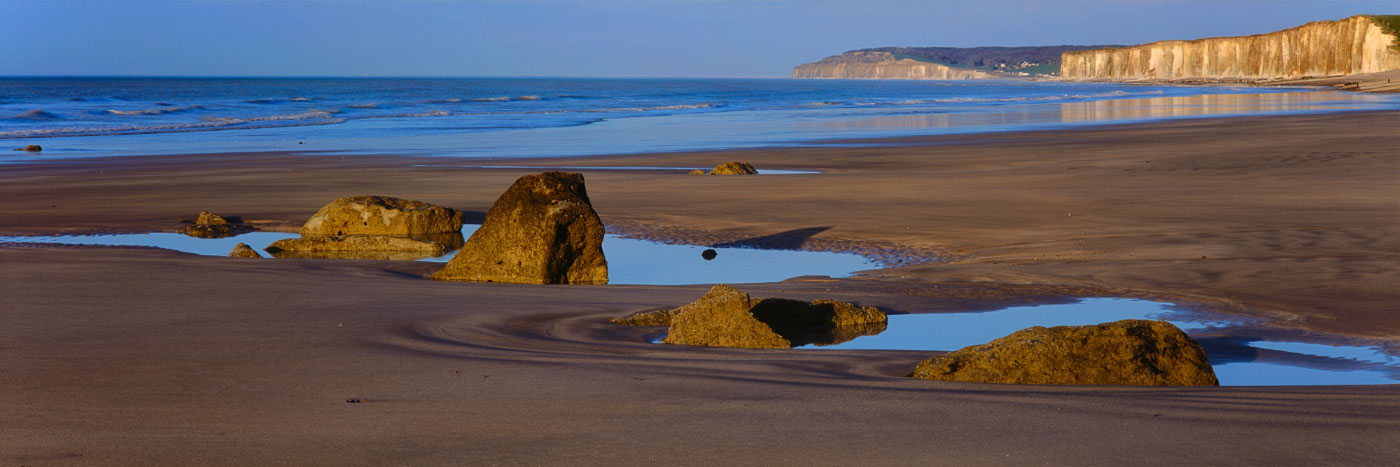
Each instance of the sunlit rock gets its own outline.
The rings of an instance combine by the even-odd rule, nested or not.
[[[831,344],[883,331],[887,320],[885,313],[873,307],[858,307],[848,303],[829,300],[801,301],[777,298],[755,298],[723,284],[715,286],[698,300],[672,310],[645,313],[613,321],[620,324],[655,325],[664,321],[670,326],[664,344],[737,347],[752,348],[788,348],[809,344]]]
[[[263,257],[247,244],[239,242],[228,255],[228,257],[245,258],[261,258]]]
[[[717,166],[708,173],[710,175],[746,175],[757,174],[758,172],[751,163],[734,161],[721,164]]]
[[[370,235],[416,236],[426,234],[448,234],[461,232],[463,214],[453,209],[428,203],[385,196],[371,196],[365,195],[337,199],[319,209],[303,226],[300,232],[303,237],[322,236]]]
[[[588,198],[582,173],[547,172],[521,177],[499,197],[488,212],[482,225],[445,267],[431,277],[441,280],[541,284],[605,284],[608,280],[607,262],[602,249],[604,227]]]
[[[911,377],[934,380],[988,383],[1027,384],[1177,386],[1215,386],[1219,384],[1204,350],[1181,330],[1164,321],[1123,320],[1115,322],[1084,326],[1031,327],[981,345],[971,346],[919,362]]]

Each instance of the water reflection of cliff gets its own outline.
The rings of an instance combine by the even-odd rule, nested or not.
[[[1049,104],[1031,104],[1023,106],[1000,108],[993,112],[976,112],[893,115],[805,121],[798,124],[799,129],[812,130],[910,130],[985,126],[1010,127],[1041,124],[1131,121],[1171,118],[1237,115],[1322,110],[1339,110],[1348,108],[1353,104],[1372,103],[1384,98],[1371,95],[1327,91],[1323,92],[1294,92],[1259,94],[1219,94],[1106,100]]]
[[[1193,117],[1232,114],[1266,113],[1288,111],[1324,110],[1333,108],[1337,102],[1360,101],[1368,98],[1347,93],[1329,92],[1298,92],[1292,93],[1258,94],[1216,94],[1066,103],[1060,104],[1060,121],[1070,123],[1152,119],[1178,117]]]

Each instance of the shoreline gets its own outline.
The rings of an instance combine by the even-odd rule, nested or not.
[[[1361,386],[1166,388],[980,385],[913,380],[902,376],[933,352],[836,350],[782,351],[658,346],[644,342],[651,329],[609,325],[606,319],[694,301],[708,286],[538,286],[441,282],[418,279],[436,264],[348,260],[245,260],[130,248],[0,246],[0,288],[9,309],[0,316],[0,402],[0,457],[16,463],[222,464],[311,463],[617,463],[702,459],[727,464],[788,463],[800,458],[872,463],[1081,463],[1091,451],[1096,462],[1368,463],[1399,456],[1400,384]],[[821,170],[819,174],[723,177],[617,170],[585,170],[590,198],[605,224],[624,233],[680,242],[748,241],[806,248],[881,248],[946,255],[946,260],[908,265],[844,279],[809,277],[738,287],[757,296],[848,301],[900,311],[935,313],[1101,294],[1159,299],[1273,320],[1258,336],[1299,331],[1351,335],[1372,342],[1400,342],[1395,281],[1400,263],[1400,185],[1395,178],[1400,110],[1186,120],[1042,131],[931,136],[855,147],[800,147],[516,160],[521,166],[708,166],[741,159],[763,168]],[[0,234],[171,231],[202,210],[239,217],[265,230],[293,231],[322,204],[340,196],[378,194],[423,200],[480,216],[516,177],[541,170],[415,167],[419,157],[257,153],[86,159],[0,166]]]
[[[945,135],[1064,130],[1137,123],[1159,123],[1182,119],[1291,115],[1328,112],[1387,110],[1390,100],[1375,96],[1367,97],[1312,87],[1284,90],[1251,90],[1228,86],[1214,90],[1177,90],[1210,86],[1158,85],[1151,83],[1106,83],[1122,86],[1101,86],[1095,90],[1060,89],[1059,93],[1005,101],[996,96],[971,101],[996,104],[962,110],[959,98],[935,97],[882,103],[854,101],[835,102],[837,114],[799,114],[811,122],[783,123],[784,119],[724,121],[722,112],[627,115],[599,114],[586,123],[576,125],[525,127],[506,132],[490,131],[462,134],[476,143],[464,146],[432,132],[387,133],[374,123],[384,116],[349,116],[313,125],[338,127],[319,138],[317,131],[288,133],[279,129],[311,124],[298,122],[263,128],[207,128],[195,130],[158,130],[86,136],[53,134],[5,138],[20,148],[27,142],[40,143],[47,150],[36,157],[94,158],[211,153],[283,151],[325,151],[364,156],[390,152],[465,160],[488,159],[504,153],[507,160],[564,157],[599,157],[622,153],[635,154],[799,147],[827,144],[829,140],[901,138],[933,134]],[[0,152],[0,166],[26,163],[34,156]],[[781,112],[812,111],[823,106],[795,106]],[[911,105],[925,113],[914,115],[899,110]],[[667,129],[676,126],[700,128],[690,132]],[[738,108],[738,112],[763,112],[765,108]],[[663,131],[666,137],[647,137],[653,131]],[[355,132],[364,132],[374,137],[356,138]],[[552,144],[535,144],[537,138],[548,139]],[[331,107],[330,115],[340,115],[341,109]]]

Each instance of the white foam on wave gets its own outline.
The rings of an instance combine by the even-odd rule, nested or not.
[[[646,111],[669,110],[701,109],[718,107],[718,104],[708,103],[702,104],[685,104],[645,107],[628,107],[600,109],[583,109],[578,111],[585,112],[631,112]]]
[[[201,105],[192,105],[190,106],[182,106],[161,107],[145,109],[131,110],[124,110],[109,109],[105,112],[113,115],[128,116],[137,116],[158,115],[201,109],[205,107]]]
[[[291,114],[286,114],[257,117],[214,117],[210,116],[202,118],[208,122],[222,122],[228,124],[234,124],[248,122],[259,122],[268,121],[291,120],[324,119],[335,119],[334,114],[340,113],[339,109],[327,111],[318,109],[310,109],[312,110]]]
[[[350,118],[350,120],[369,119],[392,118],[434,117],[452,115],[451,112],[443,110],[434,110],[426,112],[410,113],[386,115],[373,115]]]

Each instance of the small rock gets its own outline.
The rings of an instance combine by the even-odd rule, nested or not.
[[[22,148],[17,148],[13,150],[15,151],[39,152],[40,152],[44,149],[39,145],[28,145]]]
[[[185,235],[200,238],[223,238],[237,235],[253,229],[250,227],[233,223],[222,216],[206,211],[202,211],[197,217],[194,225],[184,227],[180,232]]]
[[[713,249],[707,249],[702,252],[701,256],[705,260],[712,260],[717,257],[717,252]]]
[[[706,175],[706,171],[698,169],[693,169],[687,174],[692,175]]]
[[[419,201],[383,196],[364,195],[337,199],[319,209],[303,226],[300,232],[302,236],[386,235],[413,236],[425,234],[458,233],[462,227],[462,213],[453,209]]]
[[[197,217],[195,223],[198,225],[225,225],[231,223],[225,218],[207,211],[202,211]]]
[[[665,314],[670,316],[668,334],[662,343],[684,345],[756,348],[788,348],[808,344],[830,344],[884,331],[887,321],[885,313],[873,307],[858,307],[849,303],[827,300],[817,300],[809,302],[777,298],[753,298],[729,286],[721,284],[715,286],[697,301],[677,308]],[[664,314],[653,312],[652,319],[659,319]]]
[[[1115,322],[1084,326],[1035,327],[1024,329],[982,345],[971,346],[920,362],[910,376],[922,379],[986,383],[1172,386],[1218,386],[1218,381],[1203,349],[1181,330],[1164,321],[1124,320]]]
[[[228,257],[247,258],[264,258],[247,244],[239,242],[228,255]]]
[[[757,174],[758,172],[750,163],[734,161],[721,164],[717,166],[709,172],[709,175],[744,175]]]

